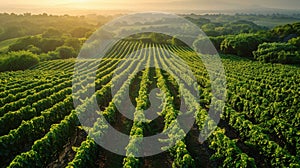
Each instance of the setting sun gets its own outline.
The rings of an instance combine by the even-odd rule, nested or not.
[[[87,2],[89,0],[66,0],[66,2]],[[62,2],[64,2],[63,0]]]

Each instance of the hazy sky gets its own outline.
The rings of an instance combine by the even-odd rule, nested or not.
[[[293,9],[300,10],[300,0],[251,0],[247,1],[237,0],[24,0],[15,0],[11,1],[5,0],[0,0],[0,12],[4,12],[6,8],[7,9],[22,9],[26,8],[29,9],[47,8],[74,9],[112,9],[135,10],[196,10],[218,10],[238,9],[261,8],[272,8],[289,9]]]

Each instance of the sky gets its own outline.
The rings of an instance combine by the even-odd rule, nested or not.
[[[0,12],[7,12],[13,10],[22,10],[29,9],[33,10],[44,9],[71,9],[94,10],[120,10],[147,11],[161,11],[184,10],[230,10],[241,9],[270,8],[289,9],[300,10],[300,0],[251,0],[247,1],[237,0],[25,0],[16,0],[10,1],[4,0],[0,0]]]

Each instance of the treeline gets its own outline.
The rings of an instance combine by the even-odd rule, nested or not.
[[[0,41],[15,38],[19,38],[15,42],[9,45],[7,50],[1,51],[0,62],[0,71],[5,71],[24,70],[36,64],[40,61],[43,61],[57,59],[64,59],[77,57],[78,54],[82,45],[89,36],[99,27],[113,18],[110,16],[108,17],[95,15],[79,16],[67,16],[69,15],[58,16],[45,14],[33,15],[30,13],[21,14],[7,13],[0,13]]]
[[[30,13],[21,14],[17,14],[11,13],[12,14],[4,13],[0,13],[0,41],[13,38],[36,35],[41,34],[51,27],[57,29],[61,32],[65,34],[70,34],[76,37],[82,37],[86,36],[86,31],[92,32],[98,27],[102,25],[112,19],[112,17],[99,16],[95,15],[83,16],[70,16],[66,15],[60,16],[44,14],[34,15]]]
[[[22,55],[29,56],[34,55],[33,63],[36,62],[36,55],[39,61],[44,61],[48,60],[73,58],[77,56],[80,51],[81,47],[86,40],[94,31],[99,26],[112,19],[112,17],[106,17],[93,15],[91,16],[54,16],[46,14],[36,15],[32,15],[29,13],[20,15],[3,13],[5,14],[0,14],[0,41],[6,39],[16,37],[20,37],[17,41],[10,45],[7,52],[1,54],[2,70],[17,70],[24,69],[24,67],[18,68],[11,68],[10,61],[17,55]],[[232,54],[264,62],[291,64],[300,64],[299,50],[300,46],[300,23],[290,24],[282,26],[278,26],[270,30],[264,27],[257,25],[250,21],[242,20],[234,20],[228,23],[223,22],[217,23],[205,18],[185,17],[197,25],[207,34],[217,50],[222,53],[227,54]],[[186,46],[186,44],[179,40],[178,36],[173,37],[162,34],[150,32],[150,33],[135,34],[125,39],[131,41],[139,41],[143,43],[153,43]],[[206,46],[208,39],[198,39],[198,45],[203,44],[199,41],[204,41]],[[215,54],[211,51],[206,49],[205,53],[210,54]],[[200,49],[205,50],[205,46]],[[9,62],[4,64],[5,61]]]
[[[210,37],[211,41],[219,52],[226,54],[232,54],[257,60],[263,62],[268,63],[268,62],[272,63],[295,64],[300,64],[300,22],[296,23],[279,26],[267,31],[263,31],[255,33],[244,33],[236,35],[219,36],[215,37]]]
[[[149,43],[162,44],[177,45],[182,46],[186,46],[186,44],[184,43],[175,36],[174,37],[164,34],[152,32],[147,32],[149,33],[141,33],[132,35],[124,39],[124,40],[133,41],[137,41],[143,43]]]
[[[45,60],[62,59],[73,58],[77,56],[79,52],[82,45],[86,39],[85,37],[81,38],[79,38],[65,34],[59,30],[52,28],[47,29],[43,34],[34,36],[30,36],[22,38],[21,38],[14,43],[15,44],[10,45],[8,50],[9,52],[16,51],[20,51],[24,50],[29,51],[35,54],[38,54],[40,58],[43,62]],[[86,33],[88,32],[86,28]],[[83,33],[83,28],[82,31]]]
[[[243,33],[255,33],[263,30],[267,30],[267,28],[256,24],[251,21],[245,20],[234,19],[228,22],[221,21],[215,22],[214,22],[209,19],[202,17],[193,18],[191,17],[184,17],[187,19],[198,26],[205,32],[207,36],[212,36],[214,37],[224,35],[231,35]]]
[[[270,30],[265,30],[260,28],[254,29],[248,32],[247,29],[238,28],[234,31],[226,35],[216,36],[209,36],[209,38],[219,53],[236,55],[238,56],[260,61],[266,63],[300,64],[300,21],[299,23],[289,24],[281,26],[278,26]],[[138,41],[144,43],[149,43],[164,44],[186,46],[186,44],[178,39],[179,36],[172,37],[164,34],[155,33],[151,32],[152,33],[144,33],[136,34],[126,38],[125,40],[134,41]],[[193,45],[199,50],[198,52],[205,54],[216,54],[215,50],[211,49],[210,44],[208,44],[208,37],[202,37],[196,41]],[[199,22],[206,23],[210,24],[208,19],[197,19],[197,23],[199,26]],[[247,32],[247,33],[238,33],[238,31],[243,32],[243,31]],[[247,22],[238,22],[241,23],[249,23]],[[253,25],[253,22],[248,24]]]

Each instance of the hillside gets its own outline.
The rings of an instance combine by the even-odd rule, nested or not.
[[[211,100],[211,82],[201,60],[183,47],[177,46],[135,42],[117,43],[119,50],[110,51],[109,56],[100,62],[93,60],[83,60],[77,63],[73,60],[66,60],[44,61],[30,70],[0,73],[0,84],[1,88],[0,101],[1,106],[0,111],[0,161],[3,167],[97,167],[119,167],[129,165],[135,167],[155,167],[159,165],[163,167],[181,166],[194,167],[236,166],[243,167],[297,167],[300,163],[299,129],[300,120],[299,101],[300,68],[295,66],[276,64],[266,64],[230,55],[222,55],[222,61],[225,69],[227,84],[226,104],[220,122],[215,130],[203,144],[198,141],[199,133],[208,114]],[[155,135],[169,128],[178,133],[168,134],[169,138],[177,134],[183,129],[175,120],[180,113],[180,104],[178,98],[182,94],[186,102],[201,102],[191,105],[187,103],[188,109],[197,111],[193,114],[195,121],[190,132],[184,139],[178,140],[171,149],[155,156],[138,158],[131,155],[124,157],[107,151],[97,144],[90,138],[96,135],[106,136],[108,129],[106,124],[110,124],[116,129],[127,134],[131,134],[134,138],[129,138],[124,150],[128,153],[145,151],[149,148],[139,148],[140,143],[134,139],[140,136]],[[133,109],[134,116],[142,115],[149,106],[148,95],[156,86],[165,93],[165,97],[156,97],[164,104],[156,119],[147,121],[142,124],[137,120],[129,120],[119,112],[114,100],[120,100],[125,101],[119,91],[112,97],[110,91],[113,86],[111,81],[117,81],[122,79],[126,80],[119,87],[129,87],[131,91],[129,97],[137,109]],[[183,85],[179,84],[175,73],[183,70],[182,62],[170,59],[165,54],[164,49],[175,53],[188,64],[195,75],[200,96],[199,100],[189,92],[180,92]],[[128,71],[136,71],[141,64],[149,65],[151,61],[156,64],[160,64],[169,71],[147,68],[133,76],[127,76]],[[126,52],[117,51],[136,50],[142,48],[151,49],[147,55],[137,54],[123,62]],[[80,124],[77,116],[90,115],[96,116],[88,129]],[[96,71],[95,86],[85,82],[72,86],[72,81],[81,81]],[[88,106],[92,102],[95,95],[100,110],[92,111]],[[94,96],[82,97],[84,93],[95,88]],[[75,63],[80,73],[74,76],[73,72]],[[73,100],[80,102],[79,108],[74,109]],[[110,139],[117,146],[119,141]],[[104,116],[108,123],[104,122],[100,115]],[[179,78],[189,78],[184,75]],[[84,130],[89,129],[88,135]],[[156,49],[149,47],[154,45]],[[74,86],[77,92],[74,94]]]

